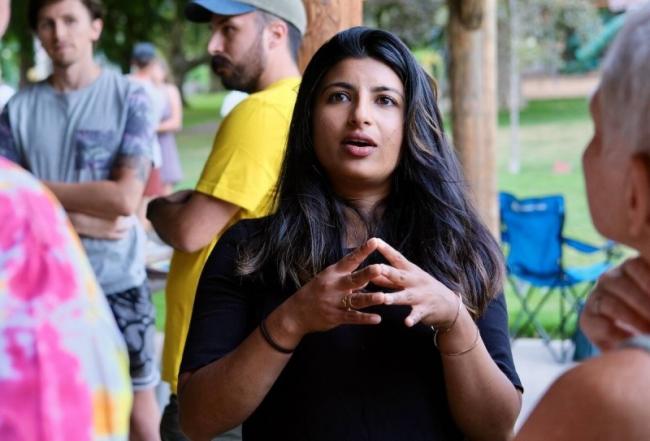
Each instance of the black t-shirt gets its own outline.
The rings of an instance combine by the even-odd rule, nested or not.
[[[459,440],[463,439],[451,416],[447,401],[440,355],[433,343],[431,328],[420,324],[408,329],[402,322],[410,310],[409,306],[380,306],[372,308],[382,316],[382,323],[374,326],[342,326],[326,332],[310,334],[303,339],[269,393],[255,411],[243,424],[243,441],[274,440],[297,441],[358,441],[371,440],[410,441]],[[191,372],[221,358],[236,348],[258,325],[261,320],[297,290],[283,288],[272,270],[265,270],[263,283],[258,278],[237,276],[235,269],[238,247],[260,229],[260,221],[248,220],[240,222],[226,232],[216,245],[204,268],[197,290],[193,313],[180,372]],[[508,332],[505,299],[500,296],[491,302],[478,324],[482,338],[491,356],[515,387],[522,388],[513,363]]]

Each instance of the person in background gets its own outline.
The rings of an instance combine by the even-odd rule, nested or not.
[[[183,112],[183,108],[180,91],[176,85],[169,81],[169,70],[167,65],[162,58],[157,57],[154,63],[152,75],[152,79],[154,83],[162,93],[164,100],[161,121],[157,129],[157,134],[161,152],[161,164],[160,173],[163,187],[162,192],[163,197],[173,192],[174,185],[178,184],[183,179],[183,173],[177,147],[175,134],[182,129]]]
[[[583,155],[583,166],[590,212],[596,229],[604,236],[636,249],[639,254],[602,276],[588,300],[580,320],[583,331],[604,353],[600,356],[590,359],[567,372],[552,385],[521,429],[516,441],[564,441],[599,440],[638,441],[650,439],[650,422],[648,407],[650,393],[650,124],[650,5],[628,14],[625,24],[610,49],[602,65],[602,79],[590,103],[594,134]]]
[[[183,429],[194,439],[207,439],[242,423],[244,440],[324,441],[339,440],[441,440],[509,441],[521,404],[521,385],[511,356],[506,307],[502,291],[503,265],[500,248],[471,205],[456,154],[445,138],[433,83],[400,39],[387,32],[355,27],[336,35],[316,52],[305,70],[295,106],[275,202],[276,212],[266,218],[242,220],[228,230],[213,249],[200,278],[179,379],[180,416]]]
[[[240,90],[250,93],[222,122],[215,137],[213,146],[195,190],[178,192],[166,197],[153,200],[149,205],[148,216],[158,235],[175,249],[172,259],[165,292],[166,312],[162,370],[163,379],[170,384],[171,396],[162,416],[161,433],[164,440],[185,440],[178,423],[177,380],[198,281],[209,254],[227,227],[244,218],[253,218],[268,215],[286,144],[286,138],[300,78],[297,62],[297,54],[306,25],[306,14],[301,0],[196,0],[188,3],[185,13],[188,20],[209,24],[212,33],[207,48],[212,57],[212,69],[226,88]],[[239,435],[236,430],[224,436],[237,439]]]
[[[155,313],[146,279],[144,260],[144,232],[135,217],[151,165],[151,146],[156,134],[149,118],[151,103],[144,90],[118,73],[101,68],[93,59],[94,47],[102,32],[104,8],[101,0],[30,0],[28,4],[28,22],[52,62],[53,72],[47,80],[26,87],[11,99],[0,116],[0,155],[22,166],[43,182],[60,201],[81,238],[95,275],[104,293],[129,350],[129,367],[134,394],[130,430],[131,440],[158,440],[159,409],[153,392],[160,378],[154,349]],[[97,351],[105,349],[97,344]]]

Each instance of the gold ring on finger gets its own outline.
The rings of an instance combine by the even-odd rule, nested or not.
[[[347,311],[351,311],[354,309],[352,305],[352,296],[348,294],[342,297],[341,301],[343,308]]]
[[[350,310],[349,302],[350,303],[349,295],[343,295],[341,299],[342,308],[347,311],[351,311]]]

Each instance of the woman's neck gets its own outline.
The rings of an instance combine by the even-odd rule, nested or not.
[[[390,186],[388,185],[377,186],[373,186],[373,188],[362,188],[351,190],[349,186],[343,186],[333,189],[339,198],[345,201],[346,205],[353,207],[358,212],[362,214],[363,218],[367,219],[373,215],[377,208],[381,206],[383,201],[385,201],[390,192]]]
[[[385,185],[380,185],[374,184],[370,187],[360,188],[356,185],[357,188],[352,189],[353,185],[334,185],[334,191],[340,200],[344,200],[344,207],[343,212],[346,230],[344,240],[344,246],[348,248],[358,247],[364,243],[373,232],[368,230],[368,227],[372,227],[382,215],[384,210],[385,202],[390,192],[390,183],[386,181]]]
[[[384,208],[383,199],[373,202],[372,204],[365,200],[361,204],[356,201],[347,201],[348,205],[344,207],[343,212],[346,227],[344,247],[348,248],[355,248],[360,246],[368,240],[370,236],[375,231],[368,231],[369,228],[373,228],[383,213]]]

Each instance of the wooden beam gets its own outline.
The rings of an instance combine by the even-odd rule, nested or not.
[[[450,15],[449,28],[451,63],[450,68],[450,80],[452,111],[453,142],[458,153],[476,206],[483,219],[495,235],[499,232],[497,194],[496,156],[497,99],[496,94],[496,0],[448,0]]]
[[[308,18],[308,25],[306,33],[304,37],[300,53],[300,66],[303,69],[319,47],[333,36],[340,31],[354,26],[358,26],[362,24],[362,0],[303,0]]]

